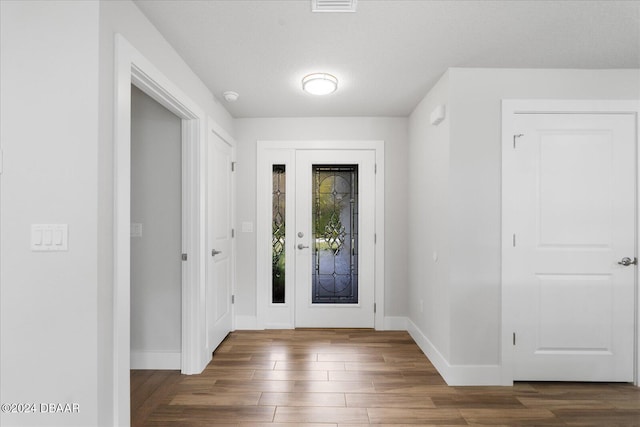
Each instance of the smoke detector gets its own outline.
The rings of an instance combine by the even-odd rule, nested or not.
[[[311,0],[312,6],[312,12],[356,12],[357,0]]]
[[[227,102],[235,102],[239,98],[239,94],[237,92],[231,91],[227,91],[223,93],[223,96]]]

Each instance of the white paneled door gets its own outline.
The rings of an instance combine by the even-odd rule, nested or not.
[[[607,381],[633,381],[634,369],[635,227],[636,162],[635,139],[635,116],[628,114],[516,114],[513,147],[505,148],[505,172],[511,179],[505,183],[504,196],[509,198],[512,235],[503,255],[503,283],[510,288],[513,314],[514,380]]]
[[[232,148],[218,136],[212,133],[208,143],[207,213],[207,267],[206,302],[207,324],[207,349],[212,352],[232,329],[232,225]]]

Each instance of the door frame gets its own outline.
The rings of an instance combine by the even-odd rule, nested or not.
[[[267,320],[270,303],[268,299],[270,294],[268,287],[270,283],[271,271],[271,217],[260,213],[271,212],[271,179],[263,179],[266,174],[270,176],[272,164],[291,164],[297,150],[371,150],[375,152],[376,163],[375,186],[375,231],[376,239],[374,277],[374,302],[376,308],[374,314],[374,329],[379,330],[384,329],[384,319],[385,273],[384,266],[385,254],[384,181],[385,170],[384,157],[384,140],[323,140],[301,141],[275,141],[257,140],[257,175],[256,250],[257,276],[256,312],[258,329],[290,329],[295,328],[293,299],[281,305],[281,315],[276,323]],[[287,251],[292,254],[293,242],[287,242]],[[293,196],[294,189],[287,187],[287,194]],[[288,219],[293,210],[289,209],[287,215]],[[288,268],[286,274],[289,275],[293,270]],[[286,196],[289,205],[290,196]]]
[[[640,219],[638,215],[640,211],[640,178],[638,172],[638,165],[640,165],[640,154],[638,148],[638,130],[640,126],[640,101],[636,100],[536,100],[515,99],[511,100],[502,100],[502,194],[501,279],[501,385],[513,385],[513,338],[512,333],[514,329],[515,317],[513,312],[514,302],[510,284],[505,282],[505,260],[506,252],[512,246],[511,227],[516,215],[505,195],[515,191],[512,177],[507,173],[510,169],[506,163],[508,158],[505,154],[512,149],[515,123],[515,115],[520,114],[627,114],[635,116],[636,176],[636,198],[635,215],[636,219],[635,242],[635,256],[638,256],[638,247],[640,228]],[[635,269],[634,332],[634,385],[638,385],[638,371],[640,363],[640,336],[638,307],[640,307],[640,296],[638,290],[638,265]]]
[[[182,264],[182,282],[181,373],[194,374],[202,371],[210,359],[206,347],[206,318],[204,294],[205,288],[205,214],[206,200],[205,187],[206,159],[204,155],[207,136],[207,118],[203,110],[182,91],[120,34],[115,34],[114,104],[114,134],[113,183],[114,187],[113,250],[113,415],[114,425],[130,426],[130,198],[131,170],[131,84],[135,85],[153,99],[178,116],[182,121],[182,252],[188,254],[188,260]],[[222,129],[212,123],[220,133],[228,137]]]

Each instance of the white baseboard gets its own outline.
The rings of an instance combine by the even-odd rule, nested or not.
[[[441,375],[448,385],[455,386],[472,386],[505,385],[501,383],[502,378],[500,365],[451,365],[418,327],[409,319],[407,319],[407,330],[414,340],[418,345]]]
[[[167,370],[181,370],[181,352],[157,352],[139,351],[131,350],[130,361],[130,365],[131,369],[144,369]]]
[[[288,323],[267,323],[264,325],[264,329],[293,329],[295,328],[292,324]]]
[[[407,324],[408,318],[401,316],[384,316],[383,326],[384,330],[396,330],[407,331]]]
[[[235,317],[235,330],[253,330],[264,329],[257,327],[257,316],[241,316],[239,315]]]
[[[273,323],[265,324],[263,328],[258,328],[257,323],[257,316],[235,316],[235,330],[247,330],[270,329],[294,329],[293,325],[286,323]],[[404,331],[407,330],[407,318],[400,316],[395,317],[393,316],[384,317],[383,326],[383,330],[400,330]]]

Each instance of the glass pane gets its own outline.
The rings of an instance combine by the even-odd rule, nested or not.
[[[285,303],[285,212],[286,178],[285,165],[273,165],[272,180],[273,180],[272,195],[272,303]]]
[[[358,277],[357,273],[358,255],[358,165],[313,165],[312,171],[313,175],[312,243],[313,247],[312,286],[312,303],[353,304],[358,303]]]

